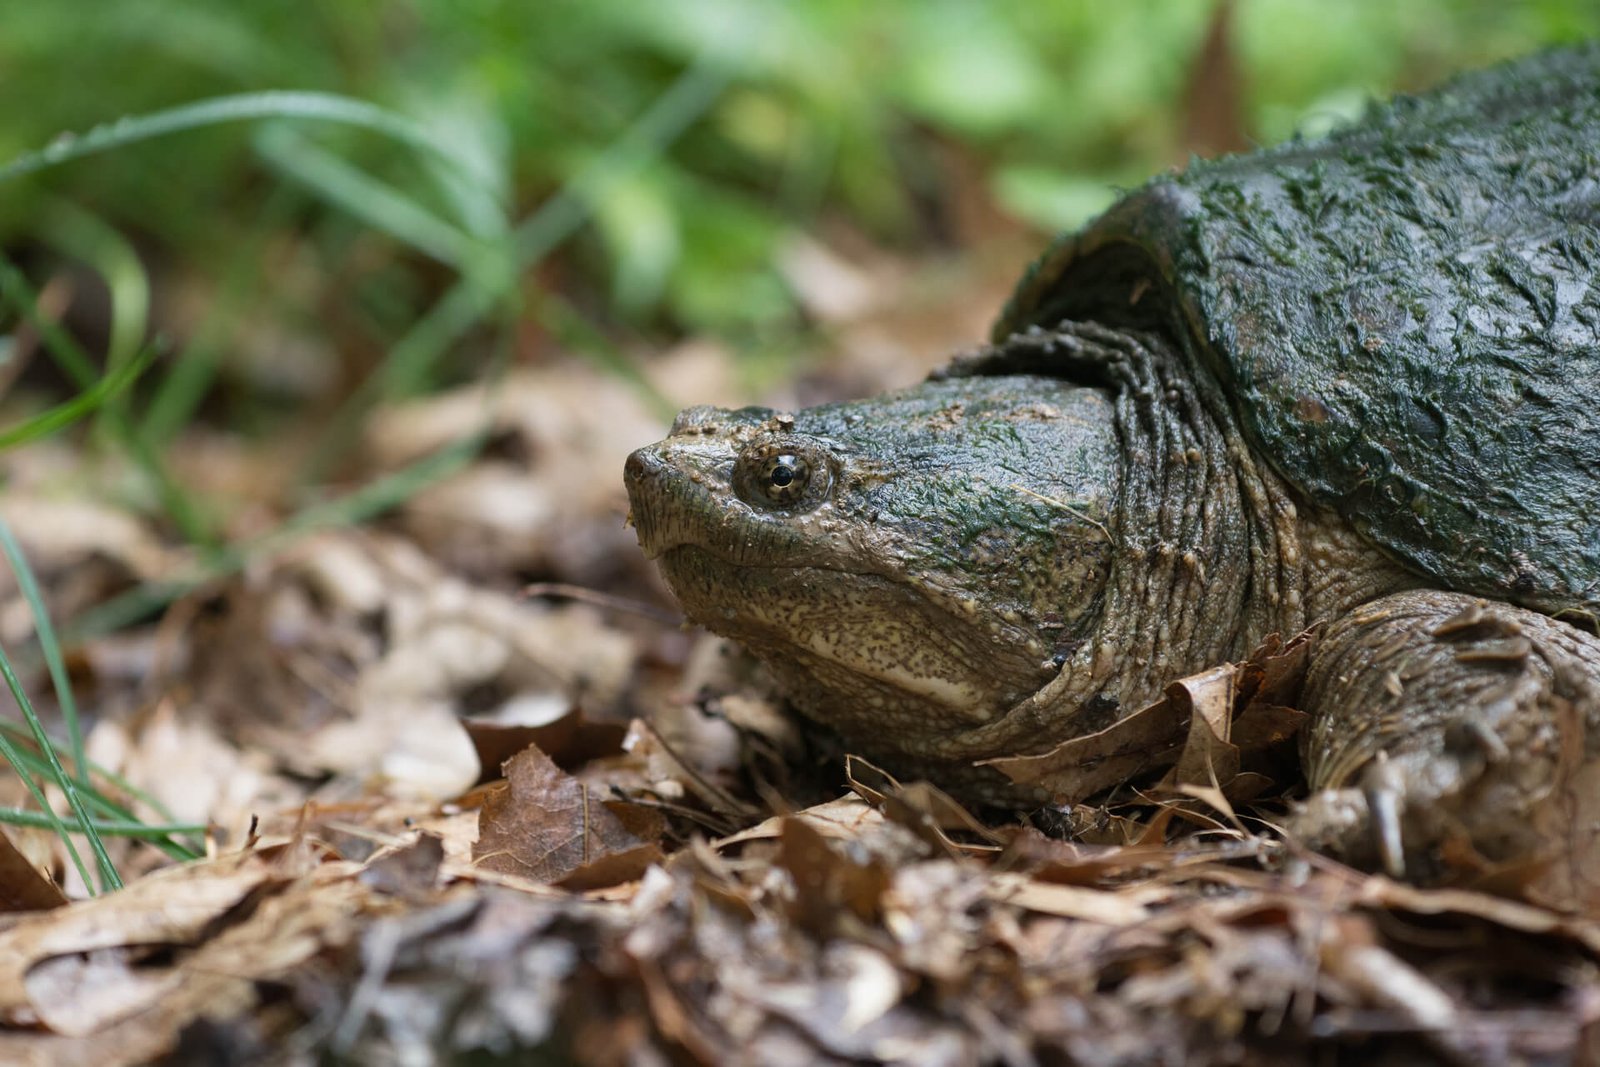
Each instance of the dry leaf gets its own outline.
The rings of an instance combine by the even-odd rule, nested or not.
[[[480,834],[473,859],[486,868],[544,883],[560,883],[576,888],[592,888],[634,879],[663,856],[656,839],[662,827],[639,816],[643,809],[596,796],[590,788],[559,769],[543,752],[531,746],[506,764],[507,787],[489,795],[480,814]]]
[[[1049,790],[1057,805],[1075,805],[1102,791],[1169,767],[1163,787],[1170,789],[1185,785],[1229,787],[1247,759],[1263,766],[1274,751],[1284,749],[1305,718],[1286,706],[1297,698],[1316,633],[1307,630],[1286,645],[1273,634],[1243,662],[1219,666],[1171,683],[1162,699],[1093,734],[1068,740],[1046,753],[982,761],[1019,783]],[[1239,795],[1259,793],[1262,783],[1252,778]],[[1242,727],[1239,740],[1250,742],[1247,749],[1233,743],[1233,734]]]
[[[1015,874],[997,874],[989,880],[989,892],[996,902],[1010,904],[1030,911],[1110,925],[1121,926],[1143,921],[1150,916],[1149,910],[1136,893],[1098,890],[1044,881]],[[1166,895],[1159,890],[1151,895],[1155,900]]]
[[[52,958],[139,948],[192,944],[211,922],[274,877],[267,866],[253,857],[235,857],[224,863],[173,868],[144,877],[121,891],[43,913],[0,934],[0,1017],[16,1020],[21,1012],[32,1012],[58,1032],[85,1033],[160,998],[166,988],[158,982],[141,986],[137,996],[95,997],[92,1003],[38,996],[60,988],[59,976],[35,971],[38,964]],[[106,967],[117,967],[114,957],[102,956],[81,978],[87,984],[103,979]]]
[[[1170,702],[1162,699],[1091,735],[1070,739],[1044,754],[994,758],[980,763],[993,768],[1020,784],[1036,786],[1049,792],[1057,805],[1074,805],[1098,793],[1159,768],[1173,764],[1182,751],[1187,722]]]
[[[508,701],[491,716],[467,716],[461,721],[476,751],[481,769],[480,782],[499,778],[502,764],[529,746],[536,746],[559,765],[569,768],[590,760],[622,753],[627,728],[618,723],[588,721],[579,707],[558,696],[553,699]]]
[[[789,815],[771,817],[754,826],[714,841],[712,846],[719,851],[752,841],[778,838],[788,820],[802,820],[824,837],[846,840],[862,837],[872,828],[882,824],[885,818],[880,810],[856,794],[847,795]]]
[[[1174,706],[1175,713],[1188,722],[1188,734],[1177,762],[1158,786],[1158,791],[1173,791],[1182,786],[1207,786],[1230,783],[1239,770],[1239,750],[1229,742],[1236,698],[1239,670],[1230,663],[1189,677],[1167,686],[1166,700]]]
[[[889,886],[890,876],[887,866],[876,856],[862,860],[847,858],[830,845],[828,839],[803,819],[785,819],[781,829],[778,862],[793,878],[795,893],[788,906],[797,923],[823,937],[835,929],[840,919],[848,915],[863,923],[871,923],[879,913],[882,895]]]
[[[67,899],[62,890],[19,849],[12,840],[8,829],[0,828],[0,912],[25,912],[52,909],[66,903]]]

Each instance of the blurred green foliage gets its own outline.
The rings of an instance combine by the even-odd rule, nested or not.
[[[9,183],[0,197],[0,243],[62,245],[46,222],[64,200],[126,235],[152,270],[214,282],[213,299],[319,331],[335,320],[344,344],[385,352],[404,339],[456,275],[477,281],[479,296],[450,326],[524,312],[504,310],[519,284],[494,273],[535,271],[526,291],[562,293],[591,319],[666,333],[712,331],[744,340],[774,339],[795,327],[798,313],[773,260],[786,235],[829,216],[894,247],[927,247],[944,237],[927,221],[944,194],[935,145],[961,143],[1003,209],[1045,230],[1081,223],[1121,187],[1182,158],[1177,132],[1189,73],[1216,6],[1211,0],[1014,0],[789,0],[352,0],[315,4],[270,0],[57,0],[6,4],[0,15],[0,161],[71,131],[224,93],[304,88],[345,94],[415,118],[459,164],[455,177],[370,131],[297,124],[269,134],[244,124],[173,135]],[[1368,97],[1425,85],[1454,70],[1600,31],[1600,6],[1578,2],[1459,0],[1238,0],[1233,35],[1250,136],[1267,143],[1357,112]],[[577,212],[547,266],[503,256],[509,220],[527,219],[603,155],[695,63],[715,69],[725,82],[680,136],[572,192]],[[228,344],[231,326],[223,321],[210,342]]]

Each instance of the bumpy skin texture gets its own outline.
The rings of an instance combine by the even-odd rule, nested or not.
[[[1301,740],[1313,799],[1293,817],[1293,829],[1304,842],[1368,866],[1425,875],[1434,860],[1422,846],[1459,840],[1490,865],[1539,858],[1549,863],[1544,888],[1562,899],[1600,907],[1600,852],[1593,845],[1600,808],[1600,639],[1551,618],[1517,607],[1439,591],[1415,591],[1379,598],[1334,621],[1323,635],[1302,696],[1313,726]]]
[[[1032,323],[1066,319],[1123,320],[1141,311],[1162,321],[1228,388],[1244,433],[1286,479],[1316,502],[1351,517],[1360,531],[1406,564],[1448,586],[1553,612],[1600,617],[1600,408],[1594,392],[1600,377],[1600,286],[1600,45],[1546,54],[1461,78],[1424,97],[1397,99],[1356,126],[1327,138],[1191,166],[1180,175],[1155,179],[1085,231],[1066,238],[1034,267],[993,332],[997,341]]]
[[[1590,272],[1600,246],[1600,51],[1589,47],[1535,58],[1456,81],[1431,97],[1398,101],[1335,138],[1207,164],[1153,182],[1048,254],[1025,280],[988,346],[912,390],[794,413],[690,409],[664,441],[630,456],[625,474],[639,536],[693,620],[743,643],[765,661],[801,710],[903,774],[926,774],[974,798],[1010,804],[1048,801],[980,765],[985,758],[1044,752],[1156,699],[1169,681],[1245,655],[1265,637],[1327,623],[1307,684],[1305,754],[1316,798],[1297,824],[1306,838],[1361,860],[1422,873],[1453,840],[1496,862],[1562,849],[1600,855],[1575,828],[1600,823],[1600,809],[1551,800],[1600,793],[1600,642],[1584,632],[1600,614],[1600,306]]]

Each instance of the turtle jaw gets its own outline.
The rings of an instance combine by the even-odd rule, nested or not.
[[[735,639],[763,661],[801,710],[859,742],[883,748],[886,730],[901,745],[900,736],[956,734],[989,721],[1041,684],[1040,642],[1019,629],[1003,641],[951,610],[945,598],[925,585],[880,574],[817,565],[733,564],[701,546],[682,544],[662,552],[658,559],[663,574],[688,617],[716,633]]]

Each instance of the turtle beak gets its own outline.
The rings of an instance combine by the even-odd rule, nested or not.
[[[672,490],[672,483],[677,477],[671,466],[662,455],[659,444],[636,449],[625,461],[624,480],[630,503],[629,519],[636,530],[641,548],[648,559],[656,559],[673,544],[664,543],[662,517],[666,500]]]

